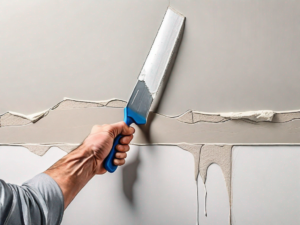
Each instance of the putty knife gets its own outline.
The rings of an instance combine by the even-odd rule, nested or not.
[[[126,107],[124,109],[124,122],[129,126],[133,123],[139,125],[146,124],[148,114],[153,101],[155,98],[159,98],[158,91],[163,85],[171,71],[173,65],[177,54],[183,33],[184,27],[185,17],[172,9],[168,8],[156,37],[146,60],[141,71],[136,85],[128,102]],[[112,149],[104,162],[104,166],[106,170],[112,173],[118,168],[113,162],[116,151],[116,146],[122,137],[120,134],[114,141]]]

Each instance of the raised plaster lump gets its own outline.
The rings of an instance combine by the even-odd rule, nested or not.
[[[247,119],[255,122],[272,121],[274,114],[274,112],[270,110],[262,110],[258,111],[253,111],[241,112],[237,112],[221,113],[220,116],[221,116],[228,119]]]

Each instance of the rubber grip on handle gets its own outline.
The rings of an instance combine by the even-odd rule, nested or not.
[[[123,137],[122,135],[118,135],[115,139],[113,143],[113,146],[109,154],[105,160],[104,161],[104,167],[108,172],[112,173],[116,170],[118,166],[114,165],[113,161],[116,153],[117,152],[116,147],[119,143],[121,138]],[[134,121],[129,117],[128,118],[125,114],[124,121],[129,127]]]

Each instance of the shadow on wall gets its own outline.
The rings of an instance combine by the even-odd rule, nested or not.
[[[123,181],[123,190],[124,194],[130,203],[133,204],[133,197],[134,199],[133,191],[133,187],[137,179],[137,170],[140,163],[140,155],[139,151],[140,151],[139,149],[134,160],[130,163],[124,165],[123,169],[123,173],[122,177]]]
[[[126,164],[123,168],[123,177],[122,175],[123,183],[123,191],[126,197],[132,205],[133,203],[133,186],[137,179],[137,169],[140,163],[140,154],[138,149],[138,152],[133,162]],[[161,86],[159,92],[157,93],[158,95],[152,105],[151,108],[152,113],[150,112],[147,119],[147,123],[138,127],[142,130],[142,134],[145,139],[147,143],[152,143],[151,139],[150,132],[151,123],[155,116],[153,112],[157,112],[159,109],[160,103],[163,95],[165,91],[166,85],[169,79],[169,75],[171,74],[173,67],[173,65],[169,70],[166,77],[165,76],[165,80]],[[175,58],[172,60],[176,61],[176,58],[177,54],[175,54]]]

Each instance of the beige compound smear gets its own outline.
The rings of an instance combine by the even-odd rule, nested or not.
[[[250,123],[243,120],[228,120],[220,123],[198,122],[194,124],[190,124],[179,121],[175,118],[160,115],[150,112],[148,119],[148,125],[136,127],[136,133],[132,143],[139,145],[156,144],[169,144],[176,145],[180,143],[199,144],[212,144],[243,145],[272,145],[283,144],[287,145],[300,143],[300,120],[294,119],[288,122],[260,122]],[[46,117],[33,124],[29,124],[24,126],[8,126],[0,128],[0,143],[7,144],[22,144],[31,143],[35,144],[80,143],[89,133],[92,126],[96,124],[101,124],[114,123],[123,120],[123,108],[99,107],[92,108],[78,108],[75,110],[51,110]]]
[[[41,156],[42,156],[52,147],[48,145],[20,145],[26,148],[33,153],[38,155]]]
[[[187,123],[192,124],[199,122],[209,122],[216,123],[226,121],[227,119],[216,114],[207,114],[194,111],[188,111],[182,115],[176,118],[178,119],[176,120]]]
[[[22,117],[18,115],[14,115],[13,113],[8,112],[0,116],[0,125],[1,127],[10,126],[19,126],[26,125],[31,123],[33,122],[29,119]]]
[[[31,152],[39,156],[43,156],[49,149],[53,147],[57,147],[67,153],[69,153],[73,150],[77,148],[80,144],[55,144],[51,145],[37,144],[15,144],[9,146],[17,146],[24,147],[30,151]]]
[[[78,108],[87,108],[103,106],[101,103],[90,102],[86,102],[76,101],[71,99],[67,99],[65,100],[64,100],[57,105],[58,106],[54,108],[57,110],[66,110]]]
[[[200,157],[200,161],[199,172],[203,182],[205,191],[204,200],[204,214],[207,215],[206,202],[207,198],[206,185],[205,186],[207,175],[207,171],[210,165],[215,163],[215,164],[219,165],[223,173],[228,193],[230,209],[229,216],[229,224],[231,224],[231,183],[232,155],[232,146],[230,145],[219,146],[215,145],[204,145],[201,149]]]
[[[197,181],[198,176],[199,172],[199,167],[200,153],[202,145],[196,145],[185,143],[179,143],[181,144],[177,144],[177,146],[189,152],[193,155],[195,164],[195,180]]]
[[[209,166],[214,163],[220,166],[222,170],[224,176],[227,189],[229,197],[229,202],[231,198],[231,162],[232,146],[230,145],[219,146],[217,145],[204,145],[201,149],[200,160],[200,164],[199,169],[200,175],[204,183],[206,182],[207,175],[207,171]]]
[[[300,119],[300,112],[296,112],[298,111],[294,112],[284,112],[275,114],[273,118],[272,122],[280,123],[289,122],[295,120]]]
[[[80,144],[68,144],[70,145],[66,144],[62,144],[58,145],[55,145],[55,147],[57,147],[66,152],[67,153],[69,153],[78,147]]]
[[[108,100],[105,104],[103,103],[102,103],[104,106],[116,108],[124,108],[127,104],[127,102],[122,100],[114,99],[109,101]]]
[[[219,123],[224,122],[231,120],[246,120],[258,122],[269,122],[282,123],[289,122],[293,120],[300,119],[300,111],[280,112],[275,112],[268,110],[253,111],[243,112],[216,113],[208,113],[189,110],[181,115],[173,117],[169,116],[166,117],[174,119],[184,123],[193,124],[201,122],[215,123]],[[42,119],[48,115],[50,111],[57,110],[68,110],[90,108],[100,107],[123,108],[126,106],[127,102],[123,100],[117,99],[113,99],[101,101],[89,101],[66,98],[49,109],[42,112],[29,115],[25,115],[13,112],[8,112],[4,114],[0,115],[0,127],[13,126],[21,126],[36,122]]]
[[[82,108],[89,108],[106,106],[116,108],[121,108],[125,107],[127,103],[125,101],[118,99],[114,99],[99,101],[91,101],[79,100],[68,98],[64,98],[64,100],[60,102],[55,106],[50,109],[51,110],[57,109],[58,110],[66,110]]]
[[[103,107],[105,106],[115,108],[123,108],[127,105],[126,101],[121,100],[117,99],[113,99],[101,101],[90,101],[78,100],[67,98],[65,98],[65,99],[49,109],[39,113],[37,113],[30,115],[25,115],[13,112],[8,112],[2,115],[0,115],[0,127],[11,126],[21,126],[36,122],[41,119],[48,115],[49,112],[55,110],[70,110],[75,109],[86,108]]]

